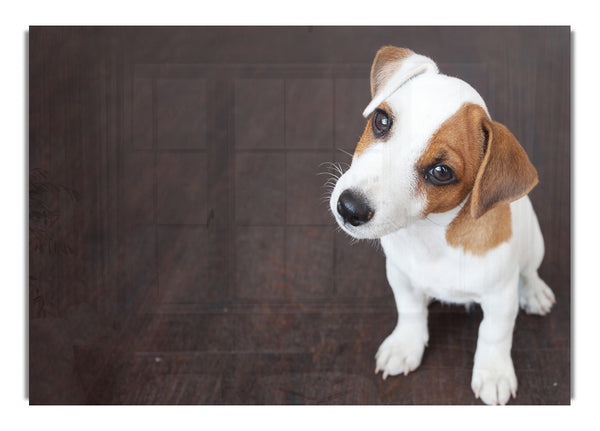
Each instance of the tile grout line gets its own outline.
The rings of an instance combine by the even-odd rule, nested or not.
[[[226,297],[228,302],[232,302],[237,293],[237,287],[235,283],[237,276],[237,259],[235,243],[237,238],[236,215],[236,159],[237,155],[236,144],[236,81],[232,78],[231,83],[230,103],[226,103],[227,121],[230,122],[224,133],[226,160],[227,166],[231,166],[230,174],[227,178],[228,190],[227,208],[228,212],[228,251],[229,257],[228,262],[229,270],[227,276],[227,281],[228,291]],[[238,342],[234,334],[234,343]],[[219,119],[212,119],[216,123]],[[213,87],[213,96],[216,93]]]
[[[209,168],[209,164],[210,152],[208,147],[209,143],[208,116],[206,106],[206,102],[208,98],[207,80],[203,79],[202,80],[203,91],[205,104],[204,108],[204,123],[205,127],[204,134],[204,144],[205,154],[204,152],[205,167],[204,171],[206,176],[205,181],[205,200],[208,204],[205,208],[204,220],[206,221],[206,227],[208,231],[210,221],[209,220],[211,197],[210,189],[209,184],[211,180],[210,175]]]
[[[104,141],[101,148],[101,160],[106,164],[100,175],[101,192],[101,210],[102,220],[101,229],[105,238],[101,247],[101,266],[102,264],[101,276],[102,290],[104,295],[108,296],[107,287],[109,281],[108,270],[108,266],[110,262],[111,248],[111,223],[109,222],[111,212],[109,200],[111,180],[110,161],[111,154],[110,149],[110,144],[113,140],[115,134],[114,101],[113,74],[114,58],[111,56],[103,62],[103,68],[102,79],[103,93],[102,97],[105,128],[104,133]]]
[[[237,148],[236,153],[281,153],[283,150],[291,153],[329,153],[333,150],[330,148],[325,149],[321,148],[248,148]],[[200,148],[196,149],[188,148],[159,148],[155,149],[151,148],[135,148],[131,151],[142,153],[146,152],[169,153],[206,153],[209,151],[205,148]],[[348,148],[348,150],[353,150],[353,148]]]
[[[206,223],[155,223],[161,227],[178,227],[180,226],[185,227],[206,227]],[[319,228],[327,227],[336,227],[336,225],[332,223],[330,224],[309,224],[293,223],[289,223],[285,226],[292,227],[299,227],[297,228],[305,227]],[[243,224],[239,223],[234,226],[238,227],[249,228],[255,227],[260,228],[270,228],[283,227],[279,224],[258,224],[254,223],[250,224]],[[144,226],[145,224],[141,223],[134,226]]]
[[[114,285],[118,287],[122,285],[122,263],[120,257],[121,248],[119,239],[121,230],[121,221],[120,216],[121,212],[122,192],[122,157],[125,140],[123,136],[128,125],[126,110],[126,86],[128,81],[125,70],[126,69],[125,62],[122,61],[124,57],[123,52],[125,47],[121,46],[119,50],[119,61],[120,65],[118,69],[117,86],[118,88],[117,92],[119,111],[118,117],[119,119],[119,126],[116,153],[116,169],[115,173],[116,191],[115,195],[116,199],[115,206],[116,221],[115,234],[117,238],[114,251],[116,262],[116,269],[114,281]]]
[[[287,97],[286,93],[287,83],[287,79],[283,78],[283,146],[284,150],[283,154],[284,174],[284,180],[283,185],[284,197],[283,242],[283,248],[282,252],[283,258],[283,268],[284,284],[287,289],[288,275],[287,248],[287,195],[287,182],[288,178],[287,165],[287,132],[286,128],[287,122]]]
[[[153,161],[153,173],[154,177],[153,186],[154,214],[154,236],[155,246],[154,248],[155,268],[156,299],[155,304],[159,305],[160,298],[159,275],[159,257],[158,224],[158,175],[157,171],[158,167],[157,134],[157,106],[156,108],[157,97],[156,93],[157,85],[156,78],[152,77],[152,84],[151,98],[152,106],[152,139]]]

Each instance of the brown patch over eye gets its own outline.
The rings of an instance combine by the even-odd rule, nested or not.
[[[432,138],[429,146],[418,162],[418,167],[420,175],[419,188],[427,196],[427,205],[423,216],[433,213],[449,211],[462,203],[473,189],[486,151],[488,136],[481,125],[489,118],[483,109],[479,105],[465,104],[439,128]],[[475,218],[470,213],[470,198],[446,230],[446,240],[449,245],[462,249],[476,255],[483,255],[489,250],[510,239],[512,234],[511,223],[511,211],[507,203],[491,209],[482,216]],[[456,181],[448,181],[448,173],[445,169],[435,170],[438,166],[445,166],[453,169]],[[435,174],[439,176],[434,180],[426,176]]]
[[[369,118],[363,133],[354,151],[354,158],[358,157],[367,148],[375,143],[386,139],[387,137],[393,122],[393,118],[391,109],[387,103],[382,103]]]
[[[464,104],[454,115],[444,122],[430,140],[430,144],[417,163],[417,167],[419,178],[419,190],[425,194],[427,199],[427,205],[423,215],[425,217],[431,213],[441,213],[454,208],[464,201],[473,186],[483,155],[484,134],[480,126],[482,117],[487,115],[481,106],[470,104]]]

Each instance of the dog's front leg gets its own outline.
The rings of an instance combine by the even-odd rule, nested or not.
[[[398,313],[398,320],[395,329],[382,343],[376,355],[376,373],[382,371],[384,380],[389,375],[407,374],[417,368],[420,364],[425,347],[428,341],[427,316],[428,299],[424,293],[413,288],[408,278],[388,259],[386,263],[387,277],[393,291]]]
[[[511,357],[512,338],[515,321],[518,310],[518,276],[516,272],[497,292],[485,295],[481,302],[484,316],[480,325],[471,384],[476,397],[481,399],[484,403],[493,405],[507,403],[511,395],[516,398],[517,382]]]

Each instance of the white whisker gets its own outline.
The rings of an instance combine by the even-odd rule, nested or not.
[[[444,226],[442,225],[437,223],[430,219],[428,215],[426,218],[425,216],[425,220],[426,220],[431,223],[437,226]]]
[[[341,148],[336,148],[336,149],[345,154],[351,157],[352,158],[353,156],[354,155],[349,152]]]

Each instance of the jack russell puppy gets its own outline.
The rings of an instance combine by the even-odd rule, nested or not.
[[[406,49],[387,46],[378,51],[371,68],[370,81],[372,99],[362,114],[369,120],[354,152],[351,166],[337,181],[330,197],[330,208],[341,228],[354,238],[380,239],[386,258],[387,277],[393,291],[398,313],[397,326],[381,345],[376,355],[376,373],[383,372],[383,378],[413,371],[419,366],[428,340],[428,305],[431,299],[460,304],[480,303],[484,314],[479,330],[471,384],[475,396],[487,404],[506,404],[517,392],[517,381],[511,357],[512,336],[519,305],[527,312],[543,315],[549,312],[555,301],[554,294],[537,273],[544,254],[543,240],[537,219],[527,194],[538,182],[537,172],[516,139],[506,127],[492,120],[481,97],[471,86],[459,79],[440,74],[433,60]]]

